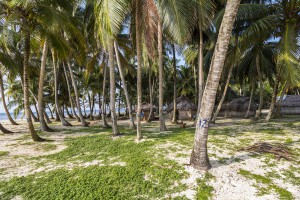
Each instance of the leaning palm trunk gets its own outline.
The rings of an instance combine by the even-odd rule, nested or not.
[[[174,83],[173,88],[173,111],[172,122],[173,124],[177,124],[177,101],[176,103],[177,97],[177,89],[176,80],[177,82],[176,77],[177,72],[176,65],[176,57],[175,46],[176,45],[172,44],[173,56],[173,85]]]
[[[134,118],[132,112],[132,108],[130,100],[130,97],[128,91],[127,86],[124,75],[123,69],[121,65],[119,53],[117,44],[118,43],[114,42],[115,53],[117,61],[119,72],[123,86],[124,91],[127,105],[128,113],[129,111],[130,124],[130,128],[135,129],[136,127],[135,123],[134,122]]]
[[[110,106],[112,123],[113,135],[115,136],[119,135],[119,133],[117,123],[117,119],[115,105],[115,95],[116,89],[115,82],[115,78],[114,59],[114,40],[111,38],[109,42],[109,59],[110,77]]]
[[[275,108],[276,100],[278,92],[279,80],[279,72],[277,72],[277,73],[274,86],[273,92],[272,99],[269,110],[268,114],[266,118],[266,122],[269,122],[273,114],[274,108]]]
[[[46,110],[44,110],[44,117],[47,123],[50,124],[52,123],[47,113],[46,114]]]
[[[203,36],[202,27],[199,23],[200,31],[200,35],[198,58],[198,93],[198,104],[197,111],[197,115],[198,117],[200,112],[202,101],[202,99],[204,87],[204,66],[203,49]],[[194,124],[195,126],[197,122],[197,117]]]
[[[14,133],[8,130],[4,127],[3,126],[0,122],[0,131],[4,134],[9,134]]]
[[[280,116],[281,110],[281,106],[284,98],[284,94],[285,95],[287,90],[289,86],[289,85],[288,81],[284,86],[284,87],[281,94],[278,104],[278,107],[277,105],[275,116],[278,117]]]
[[[260,58],[258,54],[256,57],[256,64],[258,76],[259,81],[260,93],[260,100],[258,110],[256,112],[255,118],[256,120],[260,118],[262,110],[263,105],[263,101],[264,89],[262,76],[260,62]]]
[[[51,119],[55,119],[54,118],[52,110],[48,104],[46,104],[46,106],[48,109],[50,113],[51,117]],[[46,112],[45,111],[45,113],[46,113]]]
[[[136,113],[137,123],[137,141],[139,141],[143,138],[141,130],[141,115],[142,95],[142,49],[141,45],[142,43],[141,38],[142,40],[140,31],[141,29],[141,25],[140,12],[141,14],[140,7],[140,0],[136,0],[135,3],[135,8],[136,6],[135,13],[135,24],[136,30],[135,28],[136,37],[136,41],[137,61],[137,109]]]
[[[30,30],[24,30],[25,32],[25,37],[24,54],[23,73],[23,78],[24,84],[23,82],[24,96],[24,105],[25,115],[30,133],[33,140],[36,141],[43,141],[45,140],[38,136],[34,128],[31,117],[31,112],[29,98],[29,81],[28,74],[30,51]]]
[[[3,80],[2,73],[0,70],[0,88],[2,100],[3,105],[6,115],[7,116],[9,120],[12,125],[18,125],[12,118],[7,107],[5,97],[4,91]]]
[[[64,117],[59,105],[58,94],[58,79],[57,81],[58,77],[57,68],[56,64],[55,53],[56,52],[52,51],[53,62],[54,74],[54,88],[55,103],[57,114],[58,115],[60,120],[62,124],[62,126],[71,126],[71,124],[67,121],[66,120]]]
[[[240,0],[228,0],[227,2],[223,19],[220,29],[217,42],[215,48],[214,55],[211,63],[210,70],[208,76],[207,81],[203,95],[200,112],[198,117],[195,135],[194,141],[194,145],[193,150],[191,155],[190,164],[195,168],[203,170],[207,170],[211,168],[207,152],[207,142],[208,138],[209,122],[211,118],[216,98],[216,94],[218,87],[227,52],[232,30],[235,19],[239,6]]]
[[[39,122],[39,120],[34,114],[31,108],[30,109],[31,117],[34,122]]]
[[[72,97],[71,93],[71,89],[69,79],[66,68],[65,63],[63,66],[64,73],[66,80],[68,92],[69,98],[70,103],[73,114],[73,118],[74,116],[78,122],[80,122],[80,118],[77,116],[74,106]]]
[[[73,70],[72,70],[70,61],[67,62],[69,63],[67,63],[70,75],[71,78],[74,91],[77,105],[77,108],[79,116],[81,123],[82,126],[84,127],[88,127],[88,125],[86,121],[85,121],[83,116],[82,113],[80,104],[78,91],[73,72]]]
[[[40,126],[42,131],[43,131],[49,132],[54,131],[48,127],[44,118],[45,113],[44,115],[43,94],[44,80],[46,68],[46,64],[48,49],[48,42],[46,41],[45,40],[43,50],[41,63],[41,67],[39,79],[38,97],[37,101],[38,105],[38,110]]]
[[[253,80],[252,84],[251,93],[249,102],[247,110],[245,117],[246,118],[248,118],[250,111],[253,98],[254,89],[255,83]]]
[[[230,82],[232,74],[233,66],[232,64],[229,70],[229,73],[227,78],[224,90],[220,101],[217,108],[211,121],[213,123],[215,123],[216,120],[220,110],[221,110],[223,104],[226,96],[227,92]]]
[[[158,57],[159,75],[159,117],[160,127],[160,131],[166,131],[167,129],[165,123],[163,112],[163,83],[164,79],[163,68],[163,33],[161,19],[158,19],[158,53],[159,59]]]
[[[102,114],[103,128],[108,128],[110,127],[107,122],[106,117],[106,91],[105,93],[106,89],[106,85],[107,73],[107,65],[105,64],[103,68],[103,83],[102,98]]]

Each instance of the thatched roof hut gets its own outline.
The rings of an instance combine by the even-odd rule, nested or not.
[[[191,101],[186,97],[184,96],[180,96],[182,97],[177,98],[176,102],[177,104],[177,110],[185,110],[183,111],[192,110],[197,110],[197,106]],[[172,112],[174,107],[173,103],[169,104],[169,105],[166,110],[168,112]]]
[[[197,106],[191,101],[186,97],[182,96],[176,99],[177,106],[177,112],[178,119],[183,120],[192,120],[197,111]],[[174,106],[172,102],[166,109],[167,112],[170,113],[170,117],[173,116],[173,112]]]
[[[148,119],[150,114],[151,104],[147,103],[143,103],[141,107],[141,110],[143,114],[142,120],[146,120]],[[152,105],[152,115],[151,117],[153,120],[154,116],[154,111],[155,113],[157,109],[156,109],[155,105]]]
[[[300,95],[286,95],[288,96],[284,96],[281,106],[281,114],[290,115],[296,114],[300,114]]]
[[[146,111],[150,112],[151,106],[151,104],[147,103],[143,103],[141,106],[141,110],[144,112],[148,112]],[[152,108],[153,112],[157,111],[156,110],[156,106],[154,105],[152,105]]]
[[[240,97],[235,99],[230,102],[224,103],[219,113],[219,116],[230,117],[244,117],[246,114],[249,104],[250,98],[248,97]],[[258,105],[252,101],[250,108],[249,116],[254,116],[258,107]]]

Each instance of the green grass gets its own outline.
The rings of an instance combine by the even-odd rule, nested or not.
[[[8,155],[10,153],[7,151],[0,151],[0,157]]]
[[[26,199],[138,199],[163,198],[167,195],[186,190],[188,186],[181,184],[174,186],[175,182],[179,182],[187,176],[182,166],[173,161],[165,159],[163,156],[156,156],[156,151],[154,147],[158,142],[151,141],[139,143],[135,143],[133,134],[127,131],[127,134],[117,139],[112,139],[110,135],[105,133],[76,138],[71,138],[66,141],[68,148],[59,153],[31,159],[45,160],[44,166],[49,161],[56,163],[56,165],[61,165],[73,162],[89,162],[95,160],[102,160],[103,166],[76,167],[71,170],[59,169],[46,173],[42,172],[37,174],[19,178],[17,177],[12,179],[7,182],[0,182],[1,200],[12,199],[15,196],[19,195]],[[126,166],[112,165],[116,162],[125,162]],[[151,175],[151,180],[145,180],[145,175]]]
[[[207,184],[211,179],[214,179],[214,176],[208,172],[207,171],[202,179],[198,179],[197,182],[198,184],[196,198],[198,200],[207,200],[212,198],[214,189],[213,187]]]
[[[276,185],[272,182],[271,178],[256,174],[251,173],[250,171],[244,170],[241,169],[238,173],[245,177],[256,181],[257,184],[255,185],[256,187],[259,191],[258,195],[262,195],[271,194],[269,193],[273,190],[274,191],[278,194],[280,199],[287,200],[293,200],[294,198],[292,194],[290,192],[283,188]]]
[[[42,144],[41,144],[34,149],[38,150],[47,151],[52,151],[57,149],[57,145],[46,143]]]
[[[21,159],[31,160],[36,168],[49,166],[49,164],[60,167],[49,172],[42,172],[23,177],[15,177],[7,181],[0,181],[1,200],[7,200],[19,195],[24,199],[125,199],[187,199],[183,196],[174,197],[170,195],[188,190],[188,186],[181,183],[181,180],[186,179],[188,175],[185,171],[183,166],[172,160],[166,159],[165,155],[171,153],[176,157],[187,158],[191,156],[184,151],[192,149],[195,130],[194,128],[170,128],[170,131],[159,134],[157,123],[150,123],[142,127],[146,142],[135,143],[136,132],[126,127],[119,126],[122,137],[112,138],[110,129],[103,129],[99,126],[92,126],[87,128],[73,127],[67,129],[61,128],[59,132],[67,135],[65,145],[69,147],[58,153],[51,155]],[[244,161],[235,155],[241,147],[250,146],[256,139],[265,141],[281,139],[283,135],[287,136],[284,140],[291,148],[299,143],[282,128],[274,128],[275,124],[266,126],[262,130],[262,124],[250,123],[252,124],[241,124],[237,126],[211,127],[209,133],[209,141],[210,155],[223,164]],[[240,174],[255,181],[260,195],[268,194],[273,191],[278,194],[281,199],[293,199],[290,192],[274,184],[272,180],[281,176],[283,180],[296,185],[300,183],[293,176],[299,173],[299,169],[290,168],[280,174],[267,174],[267,178],[241,169]],[[208,184],[214,177],[207,172],[204,177],[197,180],[196,199],[212,199],[214,188]],[[21,145],[34,145],[36,150],[47,151],[55,150],[57,146],[51,143],[32,143],[28,134],[18,138]],[[262,159],[269,167],[273,168],[277,165],[272,155],[265,155],[253,154],[253,156]],[[97,165],[85,167],[79,166],[96,160],[101,161],[101,165]],[[225,152],[229,155],[223,158],[217,156],[216,152],[220,153]],[[88,133],[82,137],[72,137],[80,133]],[[66,164],[75,166],[66,170]],[[249,130],[248,125],[252,125],[253,129]],[[121,161],[124,165],[118,165]],[[5,170],[0,171],[4,175]],[[243,135],[243,139],[238,137]]]

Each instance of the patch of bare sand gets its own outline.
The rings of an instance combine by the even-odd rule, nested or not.
[[[259,196],[258,191],[254,184],[256,184],[255,180],[248,179],[239,174],[240,169],[247,170],[254,174],[257,174],[268,177],[268,173],[276,172],[280,174],[283,170],[287,169],[291,166],[297,167],[295,164],[288,161],[282,160],[279,162],[273,161],[277,164],[272,167],[268,166],[262,157],[255,157],[251,156],[251,153],[236,151],[232,156],[232,149],[231,151],[224,149],[220,152],[220,148],[210,143],[208,151],[211,156],[212,169],[209,171],[216,179],[210,180],[208,184],[214,188],[213,199],[247,200],[257,199],[266,200],[270,200],[279,199],[279,196],[273,191],[267,195]],[[189,166],[189,157],[191,154],[191,150],[185,148],[179,144],[175,143],[167,143],[162,145],[158,145],[155,149],[159,150],[163,149],[168,152],[164,156],[168,159],[173,160],[180,164],[189,175],[189,177],[180,181],[188,186],[188,190],[175,194],[171,194],[173,198],[180,196],[185,196],[189,199],[195,199],[197,184],[197,179],[203,178],[205,172],[197,170]],[[285,182],[282,178],[272,177],[273,183],[291,192],[296,199],[300,199],[300,187]],[[226,142],[233,143],[250,137],[246,134],[245,136],[241,135],[236,138],[232,138]],[[219,158],[227,158],[225,163],[219,161]],[[167,150],[171,147],[178,147],[177,150]],[[258,136],[255,140],[262,140]],[[283,134],[282,139],[286,137]]]

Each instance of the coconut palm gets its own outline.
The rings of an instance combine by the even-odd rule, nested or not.
[[[124,75],[123,68],[121,65],[120,53],[119,50],[117,42],[115,40],[114,45],[116,58],[119,72],[120,76],[122,82],[125,95],[126,99],[127,107],[129,113],[130,121],[130,128],[135,129],[136,127],[134,121],[133,115],[132,112],[132,108],[130,98],[128,91],[127,86]]]
[[[3,76],[1,70],[0,73],[0,88],[1,96],[3,107],[5,111],[6,115],[7,116],[9,120],[12,125],[18,125],[12,118],[10,114],[6,103],[4,91],[3,80]]]
[[[194,142],[194,145],[190,161],[190,164],[195,168],[205,170],[211,168],[207,152],[207,140],[208,136],[209,122],[211,118],[214,106],[216,96],[216,92],[218,88],[220,78],[224,64],[231,35],[232,29],[234,24],[235,18],[237,14],[240,2],[239,0],[229,0],[227,1],[223,20],[219,32],[218,38],[215,49],[214,54],[211,65],[203,95],[200,113],[198,117]]]

